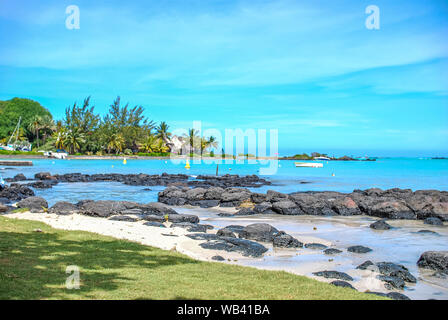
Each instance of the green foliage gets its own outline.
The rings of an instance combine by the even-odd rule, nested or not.
[[[112,104],[107,115],[102,118],[95,111],[95,107],[91,105],[90,97],[87,97],[79,107],[76,102],[70,107],[66,108],[64,119],[55,124],[50,113],[37,102],[27,99],[14,98],[8,101],[0,101],[0,143],[5,144],[11,133],[14,129],[20,116],[22,116],[22,122],[19,133],[19,140],[30,140],[39,150],[52,151],[59,149],[65,149],[71,154],[125,154],[130,155],[136,153],[140,150],[150,154],[169,154],[170,150],[168,146],[170,135],[169,126],[163,121],[156,128],[154,122],[149,120],[144,114],[145,109],[141,106],[130,107],[128,103],[122,107],[119,96]],[[156,133],[151,132],[155,127]]]
[[[29,128],[34,117],[38,117],[52,119],[51,113],[37,102],[29,99],[18,98],[14,98],[6,101],[0,101],[0,139],[7,138],[11,135],[20,117],[22,117],[21,126],[25,131],[23,132],[25,137],[32,141],[34,140],[35,134]]]
[[[166,152],[154,152],[150,153],[138,152],[137,154],[138,156],[155,157],[166,157],[170,155],[170,153]]]
[[[301,160],[313,160],[313,157],[305,153],[301,154],[298,154],[293,157],[294,159]]]

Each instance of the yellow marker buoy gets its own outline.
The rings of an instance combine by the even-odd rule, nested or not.
[[[185,167],[186,169],[190,169],[190,166],[189,161],[187,161]]]
[[[335,175],[333,172],[332,174],[333,178]]]
[[[123,164],[125,165],[127,162],[126,158],[123,159]]]

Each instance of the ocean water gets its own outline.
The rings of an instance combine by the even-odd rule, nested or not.
[[[384,189],[393,188],[408,188],[413,190],[426,189],[434,189],[448,191],[448,160],[440,160],[420,158],[381,158],[376,161],[322,161],[324,168],[296,168],[293,161],[283,160],[278,162],[278,167],[275,174],[262,177],[271,180],[272,185],[256,188],[257,192],[265,192],[270,189],[287,193],[298,191],[328,191],[351,192],[355,189],[365,189],[375,187]],[[212,175],[216,174],[216,163],[192,163],[189,170],[185,169],[185,160],[179,163],[169,160],[140,160],[128,159],[125,165],[122,160],[63,160],[41,159],[33,161],[34,167],[16,167],[12,169],[0,168],[0,173],[4,178],[11,177],[21,172],[31,179],[38,172],[47,171],[53,174],[58,174],[79,172],[87,174],[100,173],[133,173],[160,174],[164,172],[171,173],[182,173],[192,175],[207,174]],[[84,183],[66,184],[62,183],[49,190],[37,190],[38,194],[46,197],[50,201],[88,198],[95,199],[115,199],[135,201],[154,201],[162,187],[151,187],[151,190],[144,190],[148,187],[128,186],[118,183]],[[276,163],[241,163],[233,162],[219,164],[218,175],[229,174],[247,175],[260,174],[260,170]]]

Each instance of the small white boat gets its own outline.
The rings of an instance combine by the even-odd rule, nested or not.
[[[44,152],[44,156],[48,157],[48,158],[65,159],[67,158],[68,154],[69,153],[61,152],[57,152],[47,151],[49,152]]]
[[[295,162],[295,167],[308,167],[319,168],[323,167],[323,164],[321,163],[304,162]]]
[[[317,157],[314,157],[314,160],[323,161],[330,161],[331,159],[327,157],[321,156]]]

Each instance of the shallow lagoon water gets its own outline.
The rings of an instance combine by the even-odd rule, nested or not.
[[[405,265],[418,280],[417,284],[408,286],[404,293],[413,299],[448,299],[448,280],[437,279],[417,268],[416,263],[422,252],[430,250],[448,250],[448,227],[437,227],[425,225],[420,221],[389,221],[396,228],[388,231],[374,231],[367,226],[375,219],[369,217],[356,217],[266,216],[227,218],[217,217],[217,210],[194,208],[175,208],[180,212],[198,214],[204,223],[209,223],[221,227],[231,224],[245,225],[261,221],[271,224],[279,230],[283,230],[305,243],[314,238],[344,251],[340,254],[332,256],[325,255],[320,251],[301,249],[297,251],[270,249],[266,256],[261,259],[242,259],[237,262],[244,265],[273,269],[281,269],[311,276],[313,271],[334,270],[346,272],[353,276],[355,280],[354,285],[362,283],[365,274],[356,270],[356,266],[367,260],[375,262],[388,261]],[[342,192],[378,187],[383,189],[392,188],[429,189],[448,190],[448,160],[440,160],[395,158],[397,159],[380,159],[374,162],[332,161],[324,163],[324,168],[294,168],[294,161],[279,161],[278,172],[274,175],[265,177],[274,184],[251,190],[258,192],[265,192],[270,189],[283,192],[332,190]],[[191,170],[186,170],[183,163],[176,164],[168,160],[128,160],[125,166],[121,160],[44,160],[33,160],[34,167],[0,168],[0,173],[4,179],[23,172],[30,179],[38,172],[46,171],[56,174],[79,172],[87,174],[100,173],[133,173],[160,174],[164,172],[171,173],[183,173],[191,175],[208,174],[216,174],[216,164],[191,164]],[[160,186],[148,187],[126,185],[114,182],[96,182],[94,183],[60,183],[51,189],[35,190],[37,195],[44,197],[52,205],[58,201],[68,201],[74,203],[82,199],[103,200],[123,200],[141,202],[157,201],[157,193],[165,188]],[[260,168],[267,165],[233,163],[219,165],[219,174],[258,174]],[[372,248],[372,252],[365,254],[348,253],[345,249],[352,245],[362,245]],[[421,228],[436,231],[439,235],[417,233]]]
[[[277,162],[279,166],[275,174],[266,176],[274,185],[257,189],[261,192],[272,189],[282,192],[307,191],[308,190],[350,192],[356,189],[365,189],[373,187],[378,187],[383,189],[394,188],[427,189],[448,190],[448,160],[439,160],[408,158],[386,158],[375,161],[323,161],[324,168],[295,168],[294,161],[282,160]],[[199,163],[192,162],[189,170],[185,169],[185,160],[180,161],[162,160],[140,160],[128,159],[125,166],[121,160],[65,160],[39,159],[33,161],[34,167],[18,167],[14,170],[0,170],[4,178],[13,176],[19,172],[23,173],[28,177],[32,177],[36,172],[47,171],[56,174],[79,172],[87,174],[100,173],[135,173],[158,174],[165,172],[170,173],[183,173],[191,175],[207,174],[214,175],[216,171],[216,164],[209,161],[203,161]],[[270,164],[262,163],[241,163],[232,162],[219,164],[219,174],[237,174],[242,175],[259,174],[261,168],[266,168]]]

